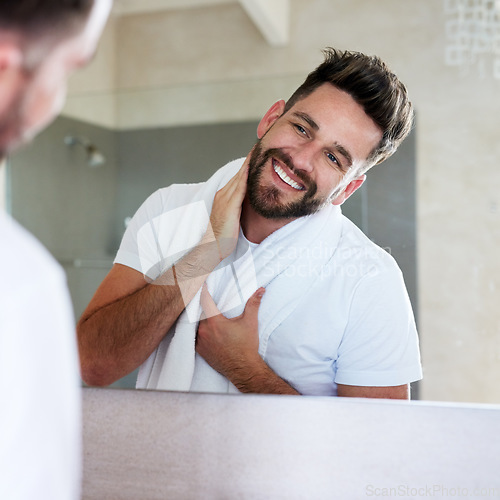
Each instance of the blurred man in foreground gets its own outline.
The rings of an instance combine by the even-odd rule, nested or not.
[[[0,499],[80,499],[81,447],[80,384],[78,374],[78,362],[71,306],[63,272],[44,248],[4,212],[0,210],[0,390],[3,402],[0,420],[1,445],[0,450]],[[71,73],[91,60],[111,7],[111,0],[3,0],[0,4],[0,163],[19,146],[31,139],[54,119],[64,104],[67,80]]]

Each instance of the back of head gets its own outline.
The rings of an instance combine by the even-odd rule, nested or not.
[[[93,54],[111,7],[111,0],[0,0],[0,105],[0,156],[3,156],[31,138],[51,121],[60,110],[66,93],[67,78],[73,71],[87,62]]]
[[[0,30],[15,32],[28,41],[35,40],[44,35],[59,35],[76,31],[82,25],[92,9],[94,2],[100,0],[0,0]]]
[[[289,109],[298,101],[306,97],[323,84],[329,83],[351,95],[354,100],[363,107],[366,114],[379,126],[383,133],[381,142],[371,154],[363,171],[384,160],[395,152],[399,145],[411,130],[413,123],[413,109],[405,87],[399,80],[378,57],[370,56],[357,52],[344,51],[328,48],[324,50],[326,60],[309,74],[304,83],[298,88],[287,102],[285,112]]]

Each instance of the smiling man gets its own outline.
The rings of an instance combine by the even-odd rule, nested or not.
[[[399,398],[409,398],[409,383],[422,378],[415,323],[400,270],[391,256],[375,245],[341,214],[340,205],[363,184],[366,171],[392,154],[412,128],[413,112],[404,86],[378,58],[328,48],[324,62],[312,72],[289,100],[274,103],[257,127],[258,140],[247,158],[228,163],[203,184],[174,185],[156,192],[140,208],[128,228],[112,268],[79,321],[78,332],[83,378],[91,385],[107,385],[141,365],[137,387],[179,390]]]

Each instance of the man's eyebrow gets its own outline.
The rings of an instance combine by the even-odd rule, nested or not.
[[[345,157],[348,163],[345,167],[349,167],[352,165],[353,161],[351,154],[340,144],[338,143],[334,143],[333,147],[343,156]]]
[[[313,120],[311,116],[306,113],[296,111],[296,112],[293,113],[294,116],[308,123],[311,128],[316,131],[320,129],[317,123]]]

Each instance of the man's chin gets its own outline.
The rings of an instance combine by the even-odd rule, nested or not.
[[[309,216],[317,212],[326,206],[328,203],[291,204],[287,205],[280,204],[262,203],[263,202],[254,203],[250,202],[251,206],[258,214],[267,219],[274,220],[284,220],[291,221],[301,217]]]

